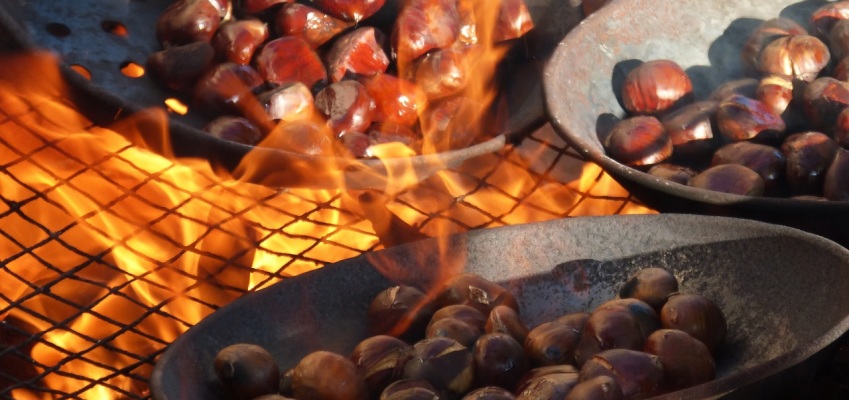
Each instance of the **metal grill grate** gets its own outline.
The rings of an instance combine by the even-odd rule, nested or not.
[[[0,89],[0,318],[0,398],[147,398],[147,378],[157,358],[174,338],[217,308],[248,292],[338,260],[426,236],[582,215],[652,212],[631,200],[627,193],[594,165],[587,165],[546,126],[516,146],[472,161],[392,195],[381,193],[262,188],[219,179],[212,171],[167,160],[137,146],[106,128],[90,124],[63,97],[42,97]]]

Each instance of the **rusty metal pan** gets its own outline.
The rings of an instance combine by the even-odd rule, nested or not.
[[[701,293],[717,301],[729,321],[729,337],[717,355],[718,377],[714,381],[661,397],[665,399],[750,398],[806,398],[805,393],[795,393],[802,371],[813,371],[820,363],[829,359],[834,346],[828,346],[849,329],[849,251],[829,240],[791,228],[740,219],[672,214],[576,218],[476,231],[450,238],[444,248],[434,239],[410,243],[336,263],[245,296],[209,316],[172,343],[158,361],[150,380],[153,400],[192,399],[217,399],[221,397],[212,366],[216,352],[227,345],[244,342],[261,345],[271,352],[283,371],[292,367],[310,351],[327,350],[346,355],[367,335],[366,312],[369,302],[379,291],[395,284],[408,284],[432,291],[441,272],[472,271],[504,285],[518,298],[524,322],[531,327],[561,314],[589,310],[612,298],[630,274],[648,265],[670,268],[681,281],[681,290]]]
[[[164,99],[175,96],[162,90],[146,76],[135,79],[126,77],[119,68],[129,61],[143,65],[148,55],[159,49],[154,34],[155,21],[172,0],[42,1],[6,0],[0,4],[0,49],[48,49],[62,57],[64,75],[75,91],[75,96],[96,122],[107,123],[119,116],[151,107],[163,107]],[[255,155],[261,173],[249,176],[249,180],[270,186],[333,188],[343,184],[350,188],[382,188],[386,178],[401,169],[412,168],[421,180],[440,170],[457,166],[466,160],[497,151],[542,125],[546,120],[543,103],[541,77],[542,61],[547,58],[558,41],[583,18],[579,1],[526,0],[536,28],[513,46],[501,64],[499,72],[501,85],[498,103],[507,107],[509,117],[488,140],[463,148],[435,154],[417,156],[412,159],[362,160],[309,156],[267,148],[257,151]],[[200,130],[208,118],[191,109],[187,115],[171,114],[169,123],[171,140],[177,156],[204,157],[232,169],[254,147],[214,139]],[[90,81],[69,69],[70,65],[82,65],[93,74]],[[126,29],[127,34],[122,36],[109,33],[118,23]],[[385,9],[397,8],[398,1],[389,0]],[[334,171],[345,171],[342,183]]]
[[[627,67],[635,62],[663,58],[671,59],[681,64],[693,81],[695,98],[703,99],[721,83],[744,76],[739,54],[747,37],[760,22],[780,16],[794,19],[807,26],[808,17],[813,10],[828,2],[783,0],[749,1],[719,0],[715,1],[681,0],[659,2],[648,0],[614,0],[606,7],[587,18],[559,44],[544,69],[544,88],[547,107],[554,129],[588,159],[598,164],[640,201],[662,212],[680,212],[741,217],[788,225],[829,237],[845,245],[849,245],[849,202],[831,202],[775,198],[756,198],[709,191],[673,183],[626,166],[605,155],[599,135],[609,121],[604,114],[622,118],[625,114],[614,90]]]

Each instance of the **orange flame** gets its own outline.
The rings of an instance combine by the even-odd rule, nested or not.
[[[54,57],[44,54],[27,54],[4,58],[0,72],[0,198],[0,260],[0,318],[21,320],[32,326],[35,343],[29,352],[37,372],[10,392],[15,399],[48,398],[55,392],[83,398],[123,397],[142,394],[155,357],[180,334],[219,307],[249,291],[260,290],[284,278],[304,273],[330,263],[406,240],[577,215],[648,212],[645,208],[621,201],[592,201],[627,194],[594,166],[572,159],[557,168],[578,171],[565,185],[553,180],[540,180],[530,160],[545,160],[559,143],[530,140],[496,155],[481,156],[457,169],[443,171],[420,182],[412,167],[390,170],[385,191],[344,190],[344,173],[331,165],[291,164],[303,174],[321,174],[338,181],[340,189],[327,190],[267,187],[236,180],[202,160],[168,158],[167,111],[150,109],[105,127],[95,126],[64,100],[66,92]],[[480,82],[470,84],[467,96],[484,105],[493,99],[491,71],[480,73]],[[410,149],[393,143],[372,148],[378,159],[409,155]],[[258,152],[247,155],[239,168],[248,177],[270,154]],[[487,106],[482,107],[451,123],[476,126]],[[502,50],[481,51],[497,59]]]

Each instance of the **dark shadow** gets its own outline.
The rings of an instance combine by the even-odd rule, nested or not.
[[[611,113],[604,113],[598,116],[596,124],[596,134],[599,142],[603,144],[605,142],[606,138],[610,132],[617,123],[621,121],[621,118],[618,117]]]
[[[625,109],[624,103],[622,97],[622,89],[625,79],[630,72],[648,60],[627,59],[619,62],[614,66],[611,78],[612,88],[616,99],[622,109]]]

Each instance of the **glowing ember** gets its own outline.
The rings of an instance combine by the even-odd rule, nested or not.
[[[572,159],[558,160],[577,173],[565,185],[532,171],[531,161],[546,159],[556,144],[528,140],[528,145],[479,158],[421,181],[407,169],[392,170],[386,192],[346,190],[276,189],[238,181],[202,160],[168,158],[167,113],[161,109],[139,113],[107,127],[97,127],[67,104],[54,58],[43,54],[4,58],[0,78],[0,199],[0,260],[0,319],[23,322],[17,328],[31,343],[0,351],[0,392],[18,399],[49,398],[58,393],[84,398],[142,397],[156,356],[179,335],[216,309],[249,291],[262,289],[285,278],[389,245],[421,237],[577,215],[649,212],[623,199],[627,194],[596,168]],[[21,348],[33,360],[34,372],[23,368],[7,371],[2,361]],[[406,147],[389,144],[370,149],[378,158],[409,154]],[[480,102],[491,96],[482,83]],[[333,170],[314,173],[342,174]],[[242,165],[243,170],[258,166]]]

